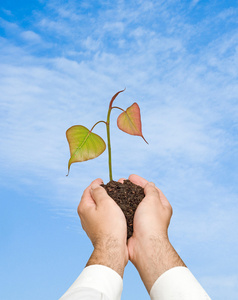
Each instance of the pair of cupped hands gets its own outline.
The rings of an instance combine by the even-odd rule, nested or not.
[[[163,271],[163,267],[155,268],[155,264],[160,265],[159,261],[155,262],[154,259],[158,260],[160,256],[158,254],[166,250],[170,245],[167,232],[172,214],[172,207],[160,189],[155,186],[156,185],[137,175],[130,175],[128,179],[132,182],[144,188],[145,196],[137,208],[134,217],[132,237],[127,242],[127,226],[125,217],[121,209],[100,184],[103,183],[102,179],[96,179],[85,189],[78,207],[78,212],[82,226],[94,246],[94,250],[86,266],[97,264],[104,265],[113,269],[122,277],[125,267],[129,260],[132,262],[139,272],[145,284],[148,292],[154,282]],[[124,178],[117,180],[123,184]]]

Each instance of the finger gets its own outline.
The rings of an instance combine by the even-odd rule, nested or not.
[[[137,175],[133,174],[129,176],[129,180],[135,184],[136,184],[142,187],[143,189],[145,186],[148,182],[147,180]]]
[[[86,200],[86,202],[88,198],[91,198],[91,192],[90,194],[92,184],[99,184],[99,185],[103,183],[103,180],[100,178],[98,178],[93,181],[91,183],[85,190],[82,197],[81,201],[82,201]]]
[[[144,192],[147,200],[150,199],[154,199],[158,201],[162,206],[167,208],[168,209],[172,211],[172,207],[171,205],[163,193],[160,189],[156,187],[154,183],[151,182],[147,184],[144,189]]]
[[[129,176],[129,180],[134,183],[138,185],[139,185],[145,189],[145,187],[148,182],[147,180],[135,174],[133,174]],[[171,204],[169,202],[161,190],[155,186],[156,189],[159,194],[159,198],[161,203],[163,206],[168,208],[172,210]]]
[[[153,182],[149,182],[145,185],[144,190],[144,191],[146,198],[154,198],[152,199],[158,198],[160,201],[160,195],[158,190]]]
[[[90,189],[91,195],[97,206],[101,204],[106,200],[108,200],[108,198],[110,198],[105,189],[97,182],[96,182],[91,185],[91,191]]]
[[[103,185],[103,180],[100,178],[98,178],[93,181],[92,182],[90,185],[91,186],[96,183],[97,184],[101,185],[102,183]]]
[[[141,186],[141,187],[145,188],[145,187],[148,182],[147,180],[137,175],[133,174],[129,176],[129,180],[134,183]],[[159,193],[162,204],[163,202],[166,206],[169,203],[167,199],[163,193],[160,189],[156,187],[156,188]]]
[[[81,198],[81,200],[78,207],[78,212],[86,206],[93,206],[95,205],[95,201],[93,199],[91,195],[91,185],[97,183],[95,184],[99,184],[103,183],[102,179],[101,178],[97,178],[99,179],[96,179],[85,189]]]
[[[168,208],[172,210],[172,207],[170,203],[165,196],[161,190],[157,188],[158,191],[160,196],[161,202],[163,206]]]
[[[124,182],[124,180],[127,180],[125,178],[121,178],[117,181],[123,184]]]

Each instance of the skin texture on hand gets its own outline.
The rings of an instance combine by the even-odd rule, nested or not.
[[[109,267],[117,272],[123,278],[124,269],[128,261],[128,252],[126,243],[127,241],[127,228],[125,216],[119,206],[115,202],[100,185],[103,181],[100,179],[95,179],[84,192],[78,207],[78,212],[82,226],[90,239],[94,247],[94,250],[87,264],[87,266],[95,264],[100,264]]]
[[[169,241],[168,236],[168,228],[172,214],[172,207],[162,192],[152,183],[150,183],[146,180],[136,175],[131,175],[128,179],[132,182],[143,187],[145,193],[145,197],[139,205],[135,213],[133,226],[134,230],[132,237],[128,241],[128,248],[129,258],[138,270],[148,292],[150,292],[151,288],[156,280],[166,271],[177,266],[185,266],[185,265]]]

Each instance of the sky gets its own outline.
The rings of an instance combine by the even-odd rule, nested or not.
[[[83,125],[90,128],[99,120],[105,120],[110,99],[117,91],[127,88],[115,101],[115,105],[125,109],[136,101],[141,108],[142,132],[149,145],[144,142],[142,138],[128,135],[119,130],[116,125],[118,111],[113,111],[111,117],[111,132],[113,175],[114,180],[136,174],[156,183],[169,200],[174,210],[169,231],[170,241],[189,268],[205,289],[212,299],[237,299],[238,223],[238,51],[238,1],[169,0],[165,1],[145,0],[141,1],[107,0],[81,1],[29,0],[7,0],[0,3],[0,200],[1,210],[0,231],[1,235],[0,260],[0,296],[2,300],[25,299],[59,299],[82,271],[93,249],[81,226],[77,213],[77,207],[84,189],[96,178],[102,178],[105,184],[108,180],[107,151],[94,160],[72,165],[70,173],[66,178],[69,153],[65,132],[71,125]],[[133,265],[129,263],[125,270],[122,300],[131,299],[150,299]],[[105,125],[101,123],[93,131],[106,139]]]

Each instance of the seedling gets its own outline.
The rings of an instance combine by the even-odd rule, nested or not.
[[[100,123],[106,123],[107,135],[108,157],[109,175],[110,181],[113,180],[112,175],[111,145],[110,138],[110,116],[112,109],[118,109],[123,111],[119,116],[117,120],[117,125],[119,129],[131,135],[141,136],[148,145],[148,143],[145,139],[142,134],[142,127],[141,122],[140,109],[137,103],[134,103],[129,107],[125,110],[117,106],[113,106],[113,102],[120,93],[125,90],[121,90],[114,95],[111,100],[109,106],[107,117],[107,121],[99,121],[93,125],[90,131],[85,127],[81,125],[76,125],[69,128],[66,132],[66,136],[69,144],[70,152],[71,156],[68,163],[68,176],[70,169],[71,164],[77,162],[81,162],[93,159],[99,156],[105,151],[106,145],[103,139],[98,135],[92,132],[95,126]]]

